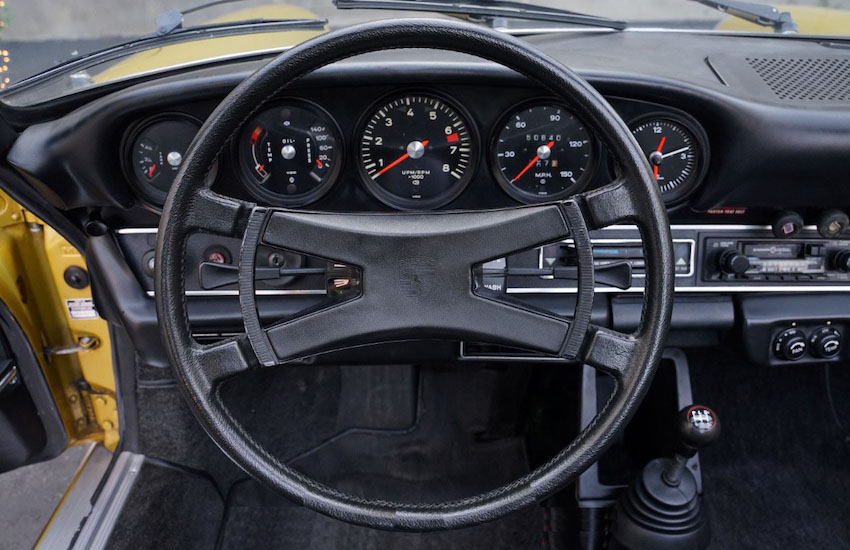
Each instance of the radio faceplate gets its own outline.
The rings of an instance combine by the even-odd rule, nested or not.
[[[809,238],[783,240],[777,239],[756,239],[744,237],[709,237],[704,240],[705,247],[703,280],[707,282],[732,282],[748,284],[775,283],[833,283],[850,284],[850,240],[833,240]]]

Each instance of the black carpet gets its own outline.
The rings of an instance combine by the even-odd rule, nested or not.
[[[252,480],[235,486],[229,497],[225,525],[219,541],[219,550],[263,549],[312,550],[336,549],[357,550],[388,550],[393,549],[416,550],[467,549],[508,550],[539,549],[543,540],[542,519],[543,509],[535,506],[494,522],[470,528],[437,533],[396,533],[363,528],[340,522],[293,504],[262,488]],[[401,492],[405,487],[395,487]]]
[[[712,524],[712,549],[797,549],[850,548],[850,448],[846,432],[838,424],[828,401],[823,366],[755,367],[717,349],[690,354],[695,400],[715,409],[721,420],[723,432],[720,442],[701,454],[706,502]],[[850,418],[850,373],[847,366],[832,370],[831,384],[839,418]]]
[[[224,504],[211,479],[204,476],[147,460],[141,469],[107,543],[109,550],[163,549],[167,548],[198,549],[214,548],[217,535],[224,511]]]

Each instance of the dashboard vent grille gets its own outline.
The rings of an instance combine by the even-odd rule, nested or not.
[[[850,59],[800,58],[746,58],[749,64],[778,98],[790,101],[841,102],[850,100]]]

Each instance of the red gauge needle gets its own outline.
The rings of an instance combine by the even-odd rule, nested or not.
[[[655,152],[659,153],[660,154],[662,150],[664,144],[666,140],[666,136],[662,136],[662,137],[658,146]],[[659,174],[659,165],[658,164],[654,165],[653,170],[654,176],[657,181]]]
[[[157,165],[153,164],[148,173],[148,177],[152,177]]]
[[[317,161],[315,161],[318,167],[321,168],[323,167],[323,163],[318,159],[315,160]]]
[[[376,178],[397,165],[411,156],[407,153],[404,154],[385,167],[378,172],[372,179]],[[425,140],[421,142],[423,147],[427,146],[430,140]]]
[[[540,160],[537,154],[525,167],[518,175],[511,180],[511,183],[513,183],[517,180],[529,170],[534,164]],[[555,141],[551,141],[546,145],[550,150],[554,145]]]

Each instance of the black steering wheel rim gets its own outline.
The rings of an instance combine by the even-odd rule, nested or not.
[[[416,19],[368,23],[323,35],[285,52],[240,84],[214,111],[199,132],[174,183],[163,210],[156,248],[156,304],[169,357],[193,412],[209,435],[230,459],[268,487],[313,510],[350,523],[391,530],[424,531],[464,527],[494,519],[547,497],[573,480],[598,458],[637,408],[660,360],[672,309],[674,273],[672,243],[664,205],[645,158],[622,120],[604,99],[579,76],[531,46],[514,38],[464,23]],[[201,231],[231,236],[247,234],[249,221],[258,210],[254,205],[217,195],[206,187],[206,174],[233,135],[266,102],[296,80],[324,66],[359,54],[398,48],[425,48],[465,53],[499,63],[535,81],[577,111],[621,162],[622,178],[609,185],[556,206],[562,211],[579,209],[591,228],[625,222],[636,223],[642,235],[647,269],[641,323],[635,335],[624,335],[594,326],[582,336],[582,349],[568,355],[615,376],[617,390],[592,423],[566,448],[548,462],[522,478],[481,495],[445,503],[399,503],[344,494],[311,479],[281,463],[252,438],[230,414],[218,395],[218,381],[256,365],[254,342],[241,337],[205,347],[194,342],[189,325],[184,284],[185,247],[190,234]],[[579,283],[592,292],[592,268]],[[246,331],[256,333],[255,319],[245,316]],[[273,215],[290,220],[298,216],[280,210]]]

